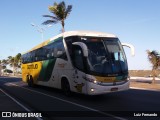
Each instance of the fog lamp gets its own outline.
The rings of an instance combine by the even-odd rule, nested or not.
[[[95,89],[91,88],[91,92],[94,92],[94,90]]]

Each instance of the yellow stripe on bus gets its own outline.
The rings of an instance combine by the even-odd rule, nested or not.
[[[116,79],[116,77],[104,77],[94,76],[96,79],[96,81],[101,82],[114,82]]]

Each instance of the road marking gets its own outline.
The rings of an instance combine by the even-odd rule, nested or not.
[[[1,91],[7,96],[20,106],[28,112],[31,112],[28,108],[23,105],[14,98],[4,91],[5,90],[0,89],[0,91]],[[35,119],[39,120],[43,120],[44,119],[38,117]]]
[[[1,89],[0,89],[3,93],[15,102],[24,109],[28,112],[30,112],[30,110],[23,105],[11,96],[3,90]]]
[[[10,83],[11,85],[19,87],[23,89],[25,89],[36,93],[41,94],[45,96],[53,98],[67,103],[77,106],[87,109],[91,111],[93,111],[101,114],[104,115],[115,118],[121,120],[128,120],[126,119],[121,117],[115,116],[111,114],[100,111],[86,106],[73,102],[66,100],[53,96],[47,94],[34,90],[33,90],[19,86],[13,83]]]

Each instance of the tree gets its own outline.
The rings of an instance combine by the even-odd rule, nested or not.
[[[8,63],[8,61],[4,59],[1,61],[2,69],[5,69]]]
[[[14,57],[10,56],[8,56],[8,60],[7,58],[8,64],[12,67],[13,67],[15,62],[14,59]]]
[[[4,59],[2,60],[1,61],[1,68],[3,72],[2,73],[3,75],[5,68],[6,70],[6,67],[8,63],[8,61]]]
[[[14,60],[15,60],[16,67],[19,68],[21,67],[21,53],[19,53],[15,56]]]
[[[156,71],[160,66],[160,54],[156,51],[155,50],[151,51],[147,50],[146,52],[147,52],[149,62],[152,64],[152,72],[153,78],[152,83],[155,84]]]
[[[13,67],[13,73],[15,76],[15,71],[18,70],[16,69],[21,67],[21,54],[19,52],[15,57],[9,56],[8,58],[8,62],[11,67]]]
[[[1,64],[6,66],[8,64],[7,60],[3,59],[1,63]]]
[[[13,73],[15,76],[15,58],[11,56],[9,56],[7,61],[8,61],[9,64],[12,68],[13,66]]]
[[[43,15],[43,17],[47,17],[51,19],[44,21],[46,22],[41,23],[44,25],[53,24],[57,24],[55,23],[61,22],[62,28],[62,32],[66,31],[64,29],[65,24],[65,20],[69,15],[72,9],[72,5],[68,5],[67,7],[64,1],[60,2],[59,4],[55,2],[54,1],[54,5],[53,6],[49,6],[48,8],[49,10],[53,15],[54,16],[50,15]]]

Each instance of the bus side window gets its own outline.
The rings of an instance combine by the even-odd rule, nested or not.
[[[49,47],[49,53],[48,53],[50,57],[49,58],[49,59],[53,59],[54,57],[54,46],[51,44]]]
[[[73,54],[72,58],[74,66],[79,69],[83,71],[84,71],[84,67],[83,54],[82,49],[78,46],[74,46],[73,49]]]
[[[21,56],[23,57],[21,59],[23,64],[25,64],[25,62],[26,56],[25,58],[26,54],[25,54]]]
[[[31,62],[34,62],[35,60],[35,51],[32,51],[31,54]]]
[[[40,49],[37,49],[35,53],[35,57],[36,59],[34,60],[39,61],[41,60],[40,57]]]
[[[27,56],[26,62],[30,63],[28,62],[30,62],[30,53],[27,53],[26,57]]]
[[[54,56],[62,59],[67,60],[67,58],[65,50],[63,43],[63,42],[64,41],[60,40],[56,42],[54,46]],[[62,51],[61,52],[63,53],[59,56],[58,52]]]

